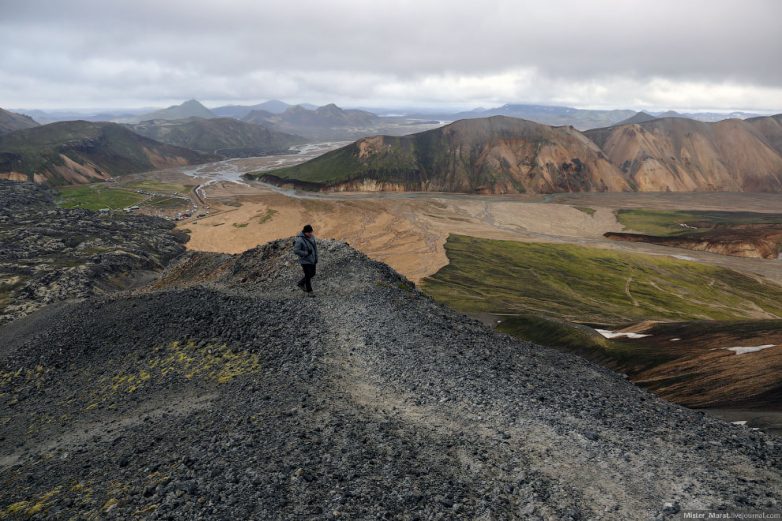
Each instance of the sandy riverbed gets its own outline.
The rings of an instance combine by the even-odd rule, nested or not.
[[[213,215],[180,225],[192,231],[189,248],[206,251],[239,252],[267,241],[296,234],[303,224],[312,223],[318,236],[345,240],[373,258],[384,261],[415,282],[437,271],[448,262],[443,247],[448,235],[454,233],[491,238],[528,241],[563,242],[671,256],[681,256],[684,250],[642,243],[625,243],[604,239],[603,232],[622,230],[613,213],[614,208],[631,203],[633,194],[616,194],[610,198],[603,198],[604,206],[594,205],[595,199],[591,194],[584,194],[595,214],[591,215],[575,208],[580,205],[578,197],[571,195],[565,203],[545,203],[542,197],[494,197],[446,194],[315,194],[285,193],[258,183],[243,185],[227,182],[216,182],[207,187],[206,194],[211,204]],[[757,274],[782,283],[782,263],[760,259],[747,259],[687,250],[690,259]],[[654,200],[647,197],[647,204],[653,208]],[[687,200],[688,208],[693,208],[693,200]],[[714,204],[708,196],[704,205]],[[745,204],[740,196],[735,205]]]

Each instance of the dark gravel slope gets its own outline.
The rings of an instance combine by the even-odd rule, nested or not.
[[[43,310],[0,329],[0,415],[2,419],[0,517],[135,519],[669,519],[681,508],[773,508],[780,501],[782,444],[778,438],[727,424],[665,402],[583,359],[502,336],[429,300],[386,266],[372,261],[343,243],[322,241],[316,299],[291,289],[300,269],[291,260],[290,241],[277,241],[236,256],[190,253],[169,268],[155,287],[132,295],[105,297]]]

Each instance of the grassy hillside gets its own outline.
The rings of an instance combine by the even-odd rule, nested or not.
[[[615,212],[618,221],[628,230],[652,235],[667,236],[685,234],[711,229],[719,225],[737,226],[751,224],[782,224],[782,214],[747,212],[699,211],[673,211],[638,209],[620,209]]]
[[[69,121],[56,123],[18,131],[0,136],[0,172],[19,172],[32,178],[37,174],[36,181],[53,185],[80,184],[114,176],[180,165],[194,164],[213,159],[213,157],[190,150],[161,143],[141,136],[118,124],[80,121]]]
[[[779,377],[782,366],[782,287],[750,278],[734,271],[665,257],[635,254],[570,245],[525,243],[480,239],[451,234],[445,246],[451,263],[423,282],[422,289],[436,299],[462,312],[488,314],[498,330],[535,343],[573,352],[628,375],[629,379],[669,400],[692,407],[778,407],[782,400],[782,382]],[[587,324],[613,330],[623,327],[639,336],[607,338]],[[740,346],[764,346],[776,346],[740,356],[730,349]]]
[[[22,129],[31,128],[38,126],[37,122],[28,116],[4,110],[5,109],[0,108],[0,134],[11,132]]]
[[[630,231],[644,233],[609,232],[604,235],[613,240],[635,241],[736,256],[777,259],[782,251],[782,214],[709,211],[655,211],[653,210],[617,210],[617,219]]]
[[[451,234],[445,246],[450,263],[424,282],[423,290],[461,311],[521,314],[540,314],[575,322],[609,324],[622,324],[646,319],[673,320],[764,318],[782,317],[782,287],[765,283],[731,270],[667,257],[628,253],[580,246],[490,240]]]
[[[130,191],[108,188],[104,186],[96,185],[80,185],[76,186],[65,186],[60,189],[60,205],[64,208],[80,208],[92,210],[97,210],[105,208],[114,209],[121,209],[135,204],[144,199],[144,196]]]
[[[397,180],[399,176],[405,176],[405,172],[414,172],[418,171],[416,149],[416,142],[398,137],[382,136],[387,149],[362,161],[355,160],[360,156],[360,148],[358,143],[354,143],[342,148],[327,153],[313,160],[294,166],[273,171],[273,175],[283,179],[289,179],[311,183],[329,185],[366,176],[372,176],[378,180],[387,181]]]
[[[262,126],[243,122],[230,118],[188,118],[190,119],[172,121],[156,120],[128,126],[131,130],[150,139],[203,152],[216,154],[226,157],[242,157],[287,151],[291,145],[305,142],[301,137],[268,129]]]
[[[188,191],[188,187],[180,184],[162,182],[148,179],[129,183],[94,183],[86,185],[64,186],[59,188],[58,205],[64,208],[80,208],[92,210],[107,209],[121,209],[144,202],[142,206],[150,206],[174,208],[183,208],[189,206],[189,199],[180,197]]]

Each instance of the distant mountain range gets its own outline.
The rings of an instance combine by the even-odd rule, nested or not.
[[[222,117],[231,117],[237,119],[243,119],[251,112],[257,110],[273,114],[280,114],[286,111],[289,107],[294,106],[279,100],[270,100],[265,102],[250,106],[240,105],[233,105],[217,107],[211,110],[216,115]],[[317,109],[316,105],[304,103],[298,106],[311,110]]]
[[[0,134],[3,134],[17,130],[35,127],[39,125],[35,120],[28,116],[4,110],[0,108]]]
[[[219,116],[194,99],[181,104],[135,116],[144,122],[117,124],[75,121],[39,126],[32,118],[0,109],[0,177],[19,179],[29,178],[45,184],[80,183],[135,171],[202,162],[219,158],[261,155],[284,151],[294,144],[310,141],[360,139],[353,144],[303,164],[266,175],[270,181],[321,190],[435,190],[484,193],[544,193],[566,191],[753,191],[782,192],[782,115],[704,122],[669,113],[661,118],[652,113],[624,111],[597,111],[530,105],[508,105],[453,116],[468,116],[495,111],[514,114],[533,113],[540,120],[593,122],[622,117],[618,123],[580,132],[572,124],[552,126],[510,116],[468,117],[432,130],[439,122],[400,117],[382,117],[367,111],[341,108],[333,104],[311,109],[276,101],[245,107],[233,106],[231,110],[249,110],[241,120]]]
[[[583,132],[568,127],[553,127],[504,116],[461,120],[441,128],[404,137],[377,136],[363,139],[302,164],[256,176],[268,182],[315,190],[378,191],[434,191],[496,193],[540,193],[590,191],[728,191],[782,192],[782,115],[745,120],[732,119],[716,123],[706,123],[684,118],[658,118]]]
[[[723,113],[701,112],[703,113],[680,113],[675,111],[653,112],[640,111],[636,113],[631,117],[616,123],[616,125],[633,123],[640,123],[661,118],[683,118],[706,122],[716,122],[728,119],[746,119],[758,117],[765,117],[758,114],[741,112]]]
[[[330,139],[352,137],[357,133],[361,133],[368,129],[373,129],[383,122],[383,118],[369,112],[358,110],[344,110],[334,104],[330,104],[311,110],[298,105],[289,107],[283,112],[276,114],[263,110],[254,110],[244,117],[243,121],[266,126],[280,131],[299,135],[313,139]]]
[[[124,123],[138,123],[145,120],[172,120],[199,117],[206,119],[217,117],[227,117],[265,125],[282,124],[277,130],[306,136],[312,139],[358,138],[368,136],[379,132],[399,135],[394,129],[394,123],[401,119],[407,120],[452,122],[456,120],[481,118],[501,115],[523,119],[554,126],[570,125],[580,130],[605,127],[627,122],[639,122],[632,117],[683,117],[708,122],[714,122],[730,118],[745,119],[762,115],[743,112],[722,113],[710,112],[699,112],[679,113],[674,111],[638,113],[630,110],[603,110],[581,109],[564,106],[528,104],[507,104],[492,108],[479,108],[469,111],[457,112],[426,110],[422,111],[385,108],[359,109],[351,108],[346,111],[372,114],[381,119],[363,127],[356,127],[352,121],[343,126],[325,125],[316,120],[313,129],[303,128],[302,118],[294,125],[284,113],[290,110],[293,117],[302,109],[313,112],[322,107],[305,103],[294,105],[275,99],[252,105],[225,105],[209,109],[197,100],[189,100],[181,104],[158,110],[142,109],[119,109],[103,110],[92,113],[81,111],[60,111],[18,110],[34,118],[41,123],[69,120],[108,121]],[[333,128],[331,133],[325,131],[326,126]],[[281,121],[274,122],[274,117],[280,117]],[[337,106],[330,104],[323,107]]]
[[[453,120],[482,118],[496,116],[505,116],[523,119],[554,126],[570,125],[580,130],[611,125],[632,116],[635,112],[628,110],[594,110],[578,109],[569,107],[522,104],[507,104],[500,107],[488,109],[477,109],[472,111],[455,113],[444,119],[449,119]]]
[[[15,131],[0,136],[0,178],[21,181],[29,180],[41,184],[55,185],[84,183],[107,179],[113,176],[216,160],[216,156],[199,153],[185,148],[164,144],[139,135],[119,124],[73,121],[54,123]]]
[[[154,120],[128,126],[133,132],[157,141],[224,157],[248,157],[281,152],[289,149],[292,145],[306,142],[302,137],[272,130],[262,126],[224,117],[204,119],[197,116],[181,120]]]
[[[480,108],[464,112],[430,114],[426,113],[418,114],[417,117],[426,118],[436,118],[450,121],[462,119],[470,119],[490,117],[500,115],[524,119],[553,126],[570,125],[580,130],[585,130],[610,126],[627,122],[638,122],[637,120],[629,121],[633,118],[682,117],[709,122],[732,118],[744,119],[760,115],[742,112],[724,113],[678,113],[674,111],[660,112],[637,112],[629,110],[610,110],[580,109],[564,106],[537,105],[531,104],[507,104],[502,106],[488,109]]]
[[[210,110],[194,99],[182,104],[132,118],[135,123],[170,121],[178,121],[193,118],[209,119],[229,117],[250,124],[263,126],[271,132],[300,136],[315,141],[342,139],[353,139],[382,132],[399,133],[395,127],[401,122],[396,118],[382,118],[370,112],[358,110],[345,110],[333,104],[317,107],[306,105],[289,105],[278,100],[273,100],[252,106],[225,106]],[[417,128],[403,129],[402,133],[414,132]]]

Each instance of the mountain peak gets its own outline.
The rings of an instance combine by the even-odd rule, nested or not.
[[[643,111],[639,111],[631,117],[621,121],[613,126],[617,126],[631,124],[638,124],[657,119],[659,118]]]
[[[29,116],[8,111],[0,108],[0,134],[28,128],[32,128],[38,126],[38,123]]]
[[[174,105],[160,110],[137,117],[135,121],[160,120],[172,120],[187,119],[193,117],[207,118],[207,119],[216,117],[217,116],[196,99],[190,99],[178,105]]]

